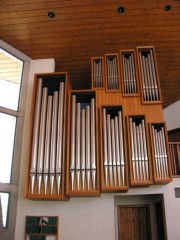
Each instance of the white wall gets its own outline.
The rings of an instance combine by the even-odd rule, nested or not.
[[[166,108],[164,109],[163,110],[164,117],[166,121],[167,127],[168,132],[170,130],[171,130],[175,129],[180,128],[180,100],[177,101]]]
[[[180,240],[180,229],[179,225],[180,219],[180,200],[174,199],[173,190],[174,186],[180,186],[180,179],[176,179],[171,183],[164,186],[153,186],[148,188],[130,189],[127,193],[121,194],[103,194],[99,197],[75,198],[71,197],[70,201],[66,202],[56,201],[33,201],[24,198],[25,180],[27,156],[29,123],[29,118],[31,101],[32,91],[32,85],[35,71],[36,73],[44,72],[54,72],[54,60],[35,60],[37,61],[32,61],[30,79],[28,93],[28,99],[26,109],[25,124],[23,140],[23,147],[20,174],[20,180],[18,204],[15,236],[15,240],[20,240],[24,239],[25,225],[25,217],[28,215],[37,215],[44,216],[42,215],[59,216],[59,240],[115,240],[116,230],[116,218],[117,220],[116,211],[117,201],[115,201],[115,196],[124,196],[139,195],[160,194],[164,194],[165,211],[167,222],[167,234],[169,240]]]

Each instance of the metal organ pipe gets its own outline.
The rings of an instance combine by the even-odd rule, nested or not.
[[[96,142],[95,135],[95,100],[93,97],[91,100],[91,129],[91,161],[92,177],[92,182],[93,188],[95,191],[96,185],[96,153],[95,155],[96,151],[96,147],[95,142]]]
[[[64,107],[64,82],[60,82],[59,91],[59,97],[58,112],[58,116],[57,133],[57,150],[56,167],[56,173],[57,191],[59,195],[60,190],[61,180],[61,175],[62,169],[61,171],[62,165],[62,153],[63,137],[64,133],[63,129],[63,125]]]
[[[76,105],[76,96],[74,95],[72,95],[72,105],[71,110],[72,108],[71,113],[71,163],[70,165],[71,175],[72,191],[74,187],[74,179],[75,163],[75,121]]]
[[[44,146],[45,132],[46,116],[47,102],[47,97],[48,89],[44,87],[43,89],[42,100],[42,104],[40,118],[40,125],[39,136],[38,153],[37,168],[37,172],[38,190],[38,194],[40,193],[42,177],[43,169],[44,150]]]
[[[112,141],[111,139],[112,145],[112,158],[113,168],[114,182],[114,186],[116,186],[116,181],[117,177],[116,170],[116,158],[115,143],[115,128],[114,119],[111,119],[111,133]]]
[[[86,165],[87,181],[87,187],[89,191],[90,187],[90,106],[88,106],[90,105],[86,106]]]
[[[110,183],[111,187],[113,185],[112,178],[112,150],[111,135],[111,125],[110,118],[110,114],[107,114],[107,131],[108,147],[108,157],[109,173]]]
[[[82,109],[81,112],[81,164],[82,180],[82,188],[84,191],[85,187],[85,138],[86,140],[85,135],[85,109]]]
[[[46,128],[45,145],[44,162],[44,166],[43,170],[44,174],[44,191],[46,195],[47,190],[48,176],[49,170],[49,166],[50,150],[50,144],[51,128],[51,122],[52,106],[52,96],[48,96],[47,111],[47,115]]]
[[[120,187],[122,183],[121,174],[120,159],[120,149],[119,134],[118,123],[118,119],[117,115],[114,119],[115,127],[115,146],[116,156],[117,172],[118,180],[118,184]]]
[[[108,183],[108,167],[107,152],[107,134],[106,119],[106,110],[107,109],[103,108],[103,148],[104,152],[103,150],[104,156],[104,161],[105,177],[105,184],[107,187]]]
[[[81,109],[81,105],[82,104],[78,103],[76,105],[76,129],[75,136],[76,134],[75,150],[76,148],[75,152],[76,156],[75,154],[76,162],[76,173],[77,177],[76,175],[77,183],[77,190],[79,190],[80,186],[80,119]]]
[[[57,149],[56,145],[57,127],[57,118],[58,100],[58,92],[56,91],[54,92],[53,103],[52,121],[51,139],[51,145],[50,162],[50,188],[51,194],[53,193],[54,177],[55,172],[56,154],[56,149]]]
[[[37,156],[38,146],[38,140],[39,130],[40,112],[41,103],[42,87],[42,78],[39,78],[38,81],[37,92],[36,97],[35,114],[34,119],[33,134],[32,143],[31,160],[30,174],[31,182],[31,194],[33,194],[34,190],[35,177],[36,171]]]

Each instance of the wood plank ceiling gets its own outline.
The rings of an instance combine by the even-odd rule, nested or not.
[[[163,97],[163,108],[180,99],[180,0],[125,0],[57,0],[0,0],[0,38],[29,56],[33,59],[50,58],[54,58],[56,63],[56,71],[68,71],[73,88],[90,88],[91,71],[90,60],[92,56],[102,56],[106,53],[114,53],[120,50],[136,48],[138,46],[155,46]],[[126,10],[121,15],[117,10],[121,5]],[[48,12],[55,12],[55,18],[48,18]],[[171,5],[171,10],[165,11],[165,5]]]

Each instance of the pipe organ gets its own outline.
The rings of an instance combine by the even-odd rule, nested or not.
[[[161,92],[154,47],[150,46],[127,50],[122,50],[118,53],[110,53],[100,57],[91,57],[91,89],[77,90],[72,90],[67,73],[36,74],[34,82],[33,98],[31,113],[30,142],[29,146],[26,189],[25,197],[32,199],[43,199],[68,200],[70,196],[99,196],[101,192],[113,192],[128,191],[129,187],[140,186],[148,186],[154,184],[167,184],[172,178],[166,127],[163,117]]]

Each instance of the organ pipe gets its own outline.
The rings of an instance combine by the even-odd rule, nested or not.
[[[57,128],[57,118],[58,100],[58,91],[56,91],[54,92],[53,101],[52,120],[51,137],[51,144],[50,161],[50,190],[51,194],[53,193],[54,179],[55,172],[56,154],[57,146],[56,146]]]
[[[44,191],[46,195],[47,190],[48,176],[49,170],[49,166],[50,150],[50,144],[51,128],[51,122],[52,106],[52,96],[48,96],[47,111],[47,115],[46,128],[45,145],[44,162],[44,171],[43,169],[44,175]]]
[[[42,79],[41,77],[38,81],[37,91],[36,98],[35,111],[34,120],[33,133],[32,142],[31,159],[30,175],[31,179],[31,192],[33,195],[35,179],[36,169],[37,160],[38,142],[39,129],[40,113],[41,104],[42,86]]]
[[[57,189],[58,195],[60,191],[61,179],[61,175],[62,169],[61,171],[62,165],[62,157],[63,133],[63,125],[64,101],[64,82],[60,82],[59,88],[59,92],[58,109],[58,114],[57,131],[57,150],[56,167],[56,175]]]
[[[40,123],[39,138],[38,151],[37,168],[37,173],[38,189],[38,193],[40,193],[42,177],[43,169],[44,152],[44,148],[45,132],[46,117],[47,101],[47,96],[48,90],[47,88],[43,88],[42,100],[42,104],[40,116]]]
[[[82,189],[85,190],[85,109],[82,109],[81,114],[82,114],[81,117],[81,161],[82,177]]]

